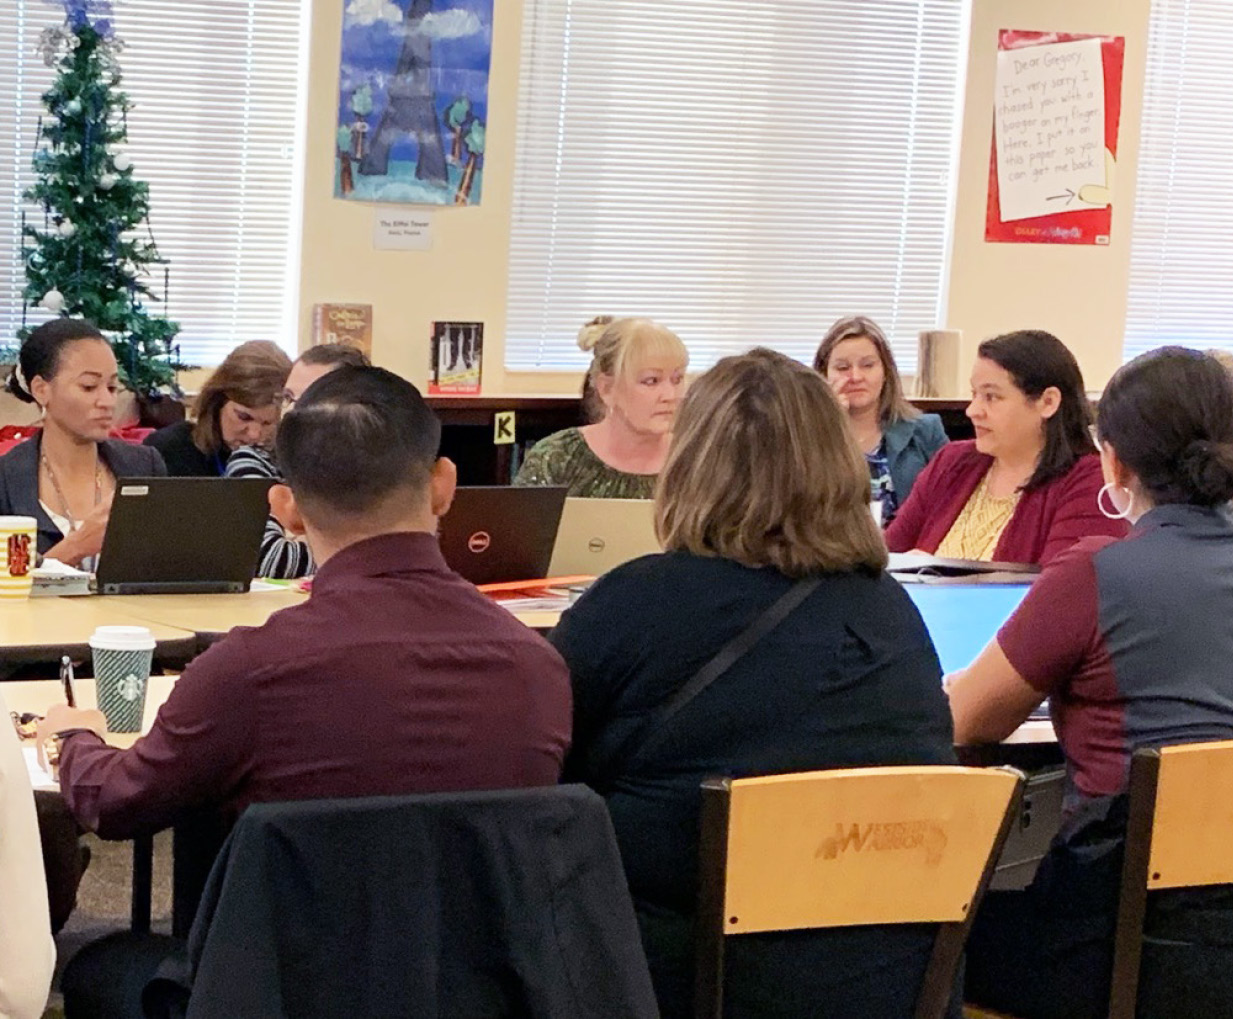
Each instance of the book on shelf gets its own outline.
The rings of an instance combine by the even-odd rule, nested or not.
[[[312,345],[339,343],[355,347],[371,358],[373,333],[373,310],[370,304],[341,304],[321,303],[314,305],[313,316]]]
[[[462,394],[477,395],[481,390],[483,339],[483,322],[434,322],[430,350],[430,367],[428,389],[429,395]]]

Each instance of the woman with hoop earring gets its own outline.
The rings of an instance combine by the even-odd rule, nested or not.
[[[957,743],[997,742],[1012,732],[1046,697],[1067,765],[1067,795],[1062,827],[1027,890],[987,895],[967,947],[967,1000],[1022,1017],[1104,1015],[1107,1009],[1130,758],[1138,748],[1233,739],[1233,516],[1233,380],[1216,360],[1198,351],[1173,346],[1142,355],[1116,372],[1100,401],[1097,428],[1104,480],[1098,501],[1104,515],[1132,525],[1127,538],[1087,537],[1047,565],[1003,629],[969,668],[952,676],[948,685]],[[1155,892],[1148,913],[1138,1016],[1233,1016],[1233,885]]]

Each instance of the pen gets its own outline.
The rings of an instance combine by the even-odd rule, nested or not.
[[[74,677],[73,672],[73,666],[70,657],[66,655],[61,658],[60,677],[64,690],[66,702],[69,707],[76,707],[75,698],[72,682]]]

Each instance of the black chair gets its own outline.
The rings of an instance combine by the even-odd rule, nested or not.
[[[636,1019],[656,1016],[658,1012],[612,828],[603,800],[581,785],[521,790],[267,804],[250,806],[233,829],[212,871],[188,942],[188,964],[181,975],[189,990],[189,1017],[324,1017],[376,1015]],[[167,992],[172,965],[146,987],[145,1003],[175,1001]],[[95,959],[93,972],[106,972],[107,964]]]

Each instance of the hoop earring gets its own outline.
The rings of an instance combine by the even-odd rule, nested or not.
[[[1134,493],[1130,489],[1111,483],[1106,483],[1099,491],[1097,499],[1097,506],[1102,515],[1111,520],[1120,520],[1127,519],[1133,511]],[[1128,499],[1126,508],[1122,511],[1116,511],[1116,505],[1112,499],[1111,493],[1116,487],[1127,493]],[[1115,511],[1111,512],[1105,508],[1105,496]]]

